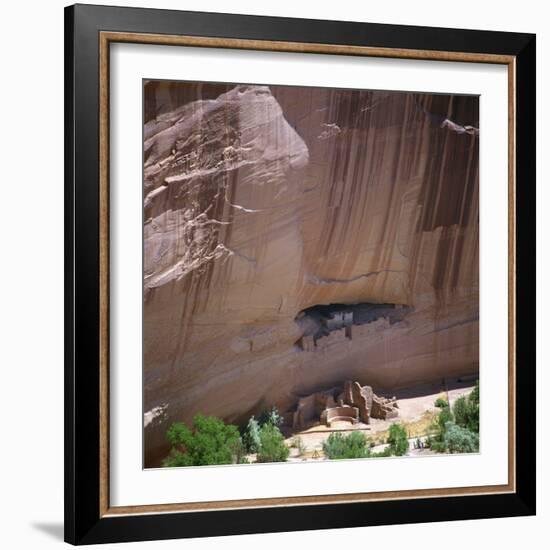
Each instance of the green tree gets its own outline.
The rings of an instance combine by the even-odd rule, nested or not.
[[[427,441],[427,445],[435,452],[447,452],[447,447],[444,438],[448,423],[454,423],[454,417],[448,404],[446,407],[442,408],[438,415],[435,419],[432,428],[437,432],[430,436]]]
[[[257,462],[263,463],[272,462],[285,462],[289,455],[290,450],[286,445],[282,434],[278,427],[275,426],[270,423],[266,423],[261,428],[259,433],[260,441],[260,447],[257,456]]]
[[[338,432],[333,432],[323,444],[323,450],[327,458],[332,459],[341,459],[366,458],[370,456],[370,450],[367,439],[363,433],[358,431],[354,431],[347,435],[347,436]]]
[[[388,438],[389,447],[392,455],[399,456],[405,455],[409,448],[409,444],[406,430],[400,423],[395,423],[390,426]]]
[[[478,405],[479,405],[479,379],[478,379],[475,386],[470,395],[469,398],[472,402]]]
[[[259,451],[261,443],[260,440],[260,427],[258,422],[253,415],[249,420],[245,431],[243,435],[243,442],[248,452],[252,453],[256,453]]]
[[[462,396],[456,400],[453,406],[453,411],[456,424],[473,432],[479,433],[479,381],[472,392],[466,397]]]
[[[447,423],[454,421],[453,415],[449,406],[442,408],[435,421],[435,427],[439,436],[441,440],[445,432]]]
[[[452,413],[448,406],[442,409],[434,423],[437,433],[428,439],[428,443],[431,449],[437,452],[449,452],[453,453],[462,452],[477,452],[479,449],[479,380],[474,389],[467,397],[463,396],[457,399],[453,405]]]
[[[192,429],[180,422],[173,423],[166,435],[172,449],[163,462],[163,466],[170,467],[240,463],[244,454],[244,449],[236,426],[224,424],[222,420],[212,416],[204,416],[199,414],[194,417]]]
[[[261,427],[267,424],[270,424],[276,427],[280,427],[283,423],[283,418],[279,413],[277,407],[272,407],[271,409],[263,411],[258,418],[258,422]]]
[[[449,422],[446,428],[444,439],[445,447],[452,453],[466,453],[477,452],[479,449],[479,436],[478,434],[456,424]]]

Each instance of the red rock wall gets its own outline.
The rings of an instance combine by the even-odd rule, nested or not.
[[[164,412],[146,427],[146,464],[155,464],[164,449],[163,434],[171,420],[190,420],[195,413],[215,414],[228,420],[241,420],[261,407],[276,404],[283,410],[303,395],[350,379],[386,389],[478,370],[478,135],[478,99],[473,97],[303,88],[164,83],[152,82],[145,86],[144,368],[145,412],[159,406]],[[294,344],[302,335],[294,319],[301,310],[316,304],[362,302],[406,304],[415,308],[402,321],[382,330],[363,330],[314,352],[300,351]]]

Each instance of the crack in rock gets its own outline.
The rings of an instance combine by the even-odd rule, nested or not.
[[[344,284],[348,283],[353,282],[362,278],[367,278],[378,275],[384,273],[408,273],[404,270],[396,270],[387,269],[383,270],[375,271],[362,274],[349,278],[344,279],[330,278],[324,278],[311,274],[307,274],[306,276],[309,282],[313,284],[321,285],[336,284]]]
[[[249,257],[242,253],[223,244],[219,244],[218,246],[222,248],[226,251],[228,252],[229,256],[233,256],[233,255],[255,265],[256,263],[256,259],[254,258]]]

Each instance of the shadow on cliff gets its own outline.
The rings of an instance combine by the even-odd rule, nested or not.
[[[473,386],[478,378],[478,375],[463,376],[465,377],[443,379],[439,382],[428,383],[417,385],[412,387],[392,390],[386,390],[383,388],[375,388],[376,391],[383,395],[390,395],[394,396],[398,399],[404,399],[415,398],[433,394],[438,392],[449,391]]]

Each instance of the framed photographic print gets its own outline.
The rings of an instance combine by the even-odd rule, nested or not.
[[[66,541],[81,544],[527,515],[535,513],[534,209],[535,195],[535,36],[527,34],[81,5],[66,8],[66,366]]]

